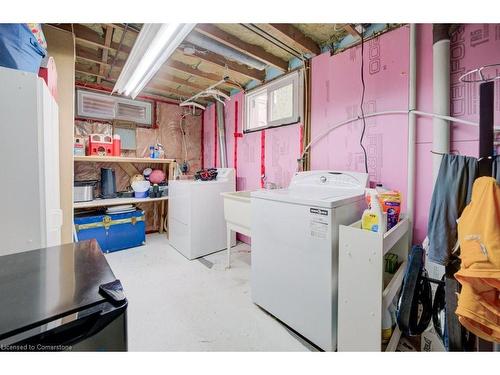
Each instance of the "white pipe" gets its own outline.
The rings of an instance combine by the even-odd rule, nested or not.
[[[407,168],[408,172],[407,177],[407,203],[406,214],[409,219],[410,223],[409,241],[411,246],[413,235],[413,223],[415,200],[415,180],[416,158],[416,118],[417,114],[413,111],[416,109],[417,101],[417,29],[416,24],[412,23],[410,26],[410,55],[409,78],[409,97],[408,108],[409,112],[408,119],[408,153]]]
[[[438,118],[443,120],[450,121],[467,125],[478,126],[480,125],[477,123],[450,116],[446,116],[417,110],[412,111],[408,110],[388,110],[390,111],[374,112],[376,113],[365,114],[365,118],[388,115],[399,115],[403,114],[407,115],[410,113],[414,113],[421,116],[434,118]],[[313,139],[304,149],[299,160],[303,158],[310,148],[310,147],[318,142],[332,131],[340,127],[348,124],[362,119],[360,115],[341,122],[337,123],[333,125],[325,131]],[[500,125],[496,125],[494,130],[500,130]]]
[[[200,104],[195,102],[191,102],[190,101],[186,102],[183,102],[178,105],[182,107],[189,106],[195,107],[200,109],[205,110],[206,108]]]
[[[223,79],[210,86],[204,90],[193,96],[189,98],[180,104],[186,104],[184,103],[190,102],[194,100],[202,95],[208,90],[209,90],[213,89],[222,84],[226,82],[226,78]]]
[[[440,115],[450,116],[450,39],[442,39],[433,43],[433,112]],[[433,151],[442,154],[448,153],[450,149],[450,122],[444,119],[435,117],[433,119]],[[433,181],[435,184],[441,161],[443,155],[433,154]]]

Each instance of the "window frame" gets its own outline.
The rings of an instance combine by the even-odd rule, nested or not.
[[[244,122],[243,133],[248,133],[255,132],[267,129],[296,124],[301,122],[303,117],[303,100],[304,96],[303,69],[300,68],[277,78],[253,89],[245,93]],[[291,84],[293,85],[293,107],[292,116],[272,121],[271,122],[272,98],[272,93]],[[247,128],[251,117],[250,104],[252,99],[257,96],[261,95],[265,91],[267,95],[266,116],[267,121],[265,126]]]

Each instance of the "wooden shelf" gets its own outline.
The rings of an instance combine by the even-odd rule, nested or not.
[[[92,201],[84,202],[75,202],[73,205],[73,209],[84,208],[101,207],[117,205],[128,204],[146,203],[162,201],[168,200],[168,196],[164,196],[159,198],[122,198],[100,199],[96,199]]]
[[[157,164],[165,164],[174,163],[176,159],[161,159],[145,158],[129,157],[107,156],[74,156],[74,161],[83,162],[105,162],[107,163],[111,162],[118,163],[136,163]]]

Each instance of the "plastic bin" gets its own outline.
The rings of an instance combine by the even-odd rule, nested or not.
[[[38,42],[36,38],[26,24],[0,24],[0,66],[30,72],[37,74],[39,70],[42,60],[46,55],[46,51]]]

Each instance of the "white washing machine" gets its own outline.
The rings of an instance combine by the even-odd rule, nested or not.
[[[169,202],[168,207],[169,243],[178,251],[187,258],[191,260],[226,248],[226,223],[224,217],[223,198],[221,192],[235,192],[235,171],[231,168],[219,168],[216,180],[211,181],[177,180],[169,181]],[[234,246],[236,242],[235,235],[232,241]]]
[[[365,206],[364,194],[368,181],[368,175],[364,173],[328,171],[311,171],[296,173],[287,189],[262,190],[251,192],[252,226],[251,275],[252,298],[254,302],[323,350],[331,351],[336,350],[337,340],[337,303],[338,233],[340,224],[350,224],[360,219]]]

